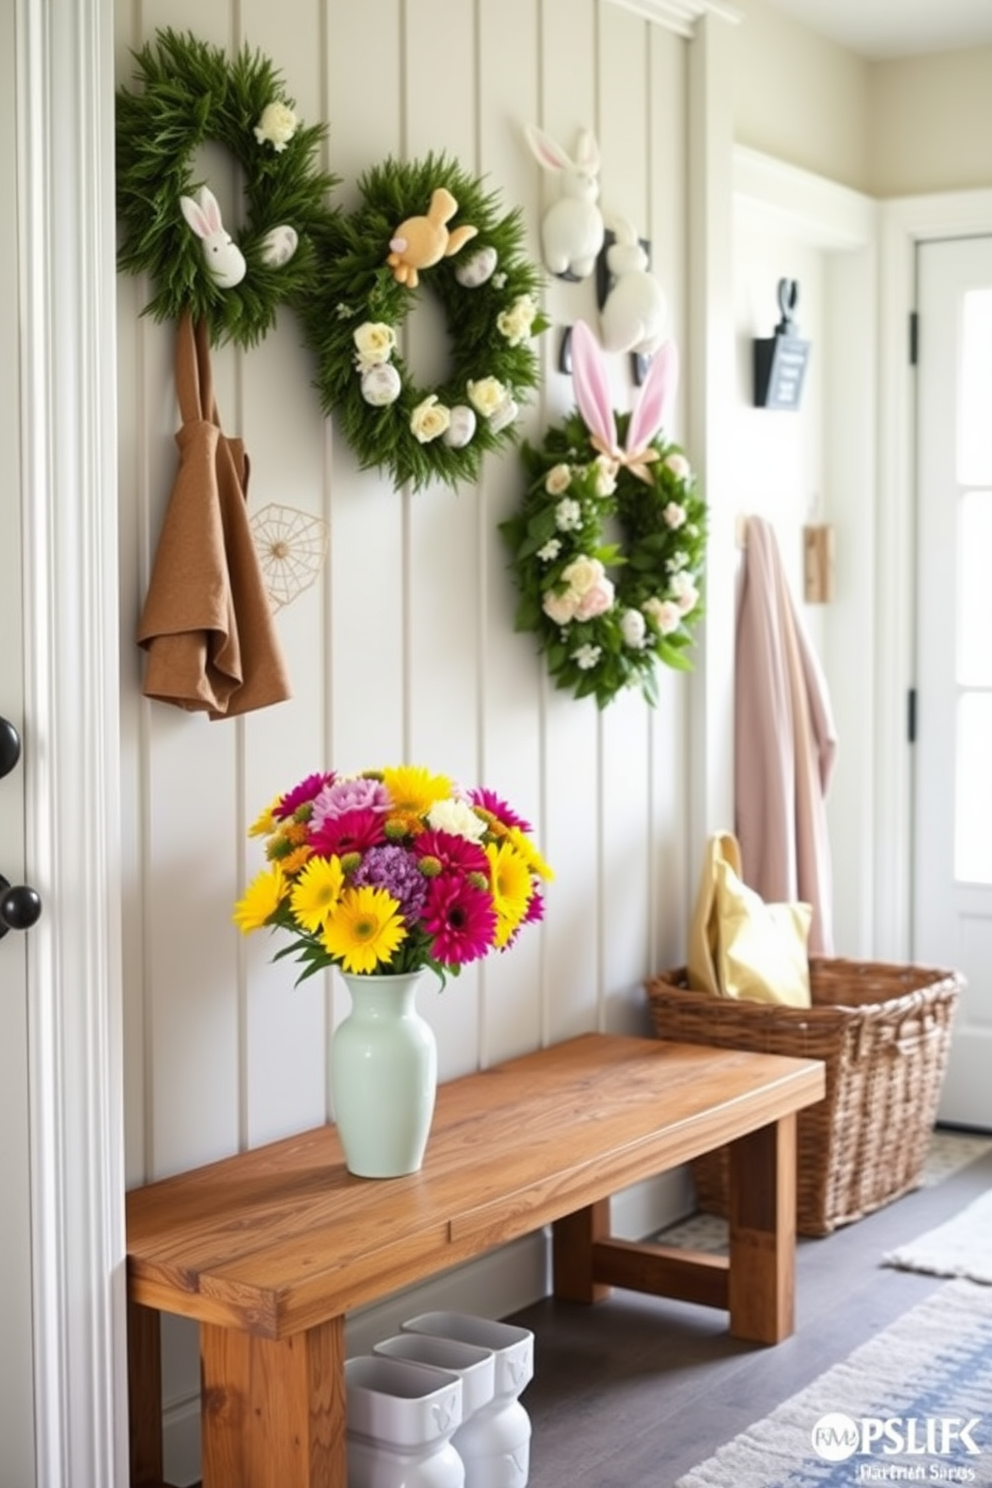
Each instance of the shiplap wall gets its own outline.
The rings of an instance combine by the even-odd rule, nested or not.
[[[555,873],[543,927],[530,927],[510,954],[469,970],[442,994],[426,985],[419,1005],[436,1030],[442,1079],[586,1029],[647,1029],[641,978],[681,956],[689,896],[686,880],[687,680],[666,673],[656,711],[631,694],[604,712],[550,688],[530,637],[513,633],[514,601],[497,524],[518,502],[522,476],[515,452],[489,458],[478,488],[395,491],[376,474],[359,474],[349,448],[320,413],[297,323],[289,313],[257,350],[213,354],[223,427],[244,436],[252,461],[249,508],[280,502],[321,516],[331,525],[328,561],[319,582],[277,617],[295,692],[294,700],[235,721],[214,723],[144,699],[134,631],[176,465],[172,330],[140,317],[146,285],[120,282],[119,344],[125,857],[127,1169],[133,1185],[323,1121],[334,1109],[327,1076],[327,1029],[347,1011],[346,994],[331,976],[294,990],[291,965],[269,962],[275,945],[264,936],[241,939],[231,925],[231,906],[259,861],[245,829],[272,796],[319,767],[345,771],[406,760],[495,788],[530,820]],[[525,149],[523,122],[539,122],[571,149],[582,126],[594,128],[602,148],[602,207],[628,216],[653,243],[654,267],[669,293],[674,335],[684,342],[686,306],[686,40],[604,0],[288,0],[284,1],[118,0],[118,79],[131,81],[130,51],[166,24],[231,50],[245,41],[274,59],[302,116],[329,122],[326,163],[342,181],[337,197],[352,204],[359,173],[389,154],[408,159],[444,149],[525,214],[535,259],[541,207],[558,193]],[[544,387],[519,422],[531,437],[572,406],[570,381],[557,372],[558,329],[539,339]],[[553,281],[544,302],[557,326],[595,313],[592,281],[575,287]],[[415,313],[408,323],[415,364],[430,330]],[[632,386],[617,359],[615,406],[628,406]],[[214,186],[223,202],[230,184],[220,161]]]

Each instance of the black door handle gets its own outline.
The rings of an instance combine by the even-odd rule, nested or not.
[[[0,717],[0,777],[6,776],[15,768],[20,757],[21,747],[21,741],[17,730],[11,722],[5,718]]]
[[[10,930],[26,930],[35,924],[40,917],[42,906],[40,897],[35,889],[27,885],[12,886],[6,878],[0,875],[0,939]]]

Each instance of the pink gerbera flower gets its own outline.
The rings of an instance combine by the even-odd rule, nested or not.
[[[333,772],[311,774],[286,794],[280,798],[273,809],[273,816],[280,820],[291,818],[301,806],[311,803],[325,787],[333,784],[335,777]]]
[[[450,966],[465,964],[483,957],[495,941],[497,918],[490,894],[458,878],[445,876],[431,881],[422,919],[424,928],[432,938],[431,956],[437,961]]]
[[[479,844],[449,832],[427,830],[416,837],[415,851],[418,858],[434,858],[441,866],[442,871],[462,874],[477,873],[488,875],[488,861],[484,848]]]
[[[532,827],[523,819],[496,793],[485,787],[469,789],[468,795],[470,802],[492,815],[499,822],[508,827],[517,826],[523,833],[531,833]]]
[[[322,857],[335,855],[341,858],[352,852],[363,853],[370,848],[385,842],[384,819],[380,813],[371,809],[358,809],[342,815],[327,817],[315,828],[311,829],[309,841],[312,851]]]

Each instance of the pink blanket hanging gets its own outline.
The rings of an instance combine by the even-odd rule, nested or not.
[[[826,681],[790,593],[773,528],[761,518],[749,519],[746,552],[737,616],[735,728],[736,834],[740,843],[744,881],[769,902],[805,901],[814,908],[808,947],[811,954],[833,955],[832,872],[825,803],[836,752],[836,735]]]

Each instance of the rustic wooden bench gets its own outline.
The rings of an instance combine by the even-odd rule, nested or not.
[[[134,1488],[163,1483],[159,1315],[167,1311],[200,1323],[204,1488],[346,1488],[344,1330],[346,1313],[550,1223],[555,1296],[593,1302],[613,1285],[727,1309],[731,1334],[757,1343],[776,1344],[794,1329],[795,1112],[824,1096],[823,1067],[820,1062],[590,1033],[440,1086],[428,1153],[420,1173],[388,1181],[358,1179],[347,1173],[334,1127],[328,1125],[135,1190],[127,1198],[131,1479]],[[615,1239],[610,1234],[609,1195],[730,1142],[730,1256],[703,1255]]]

